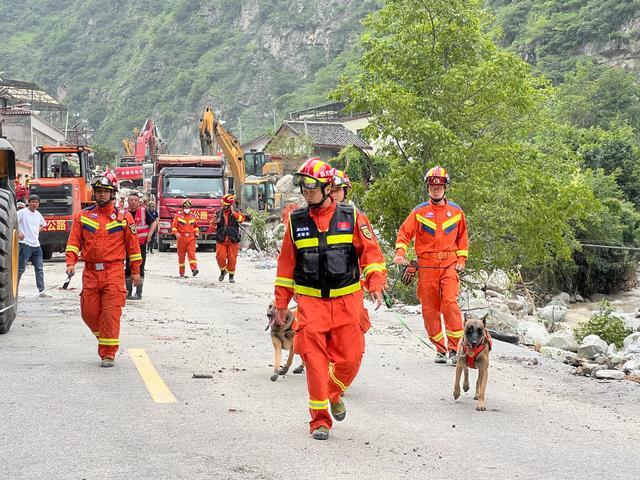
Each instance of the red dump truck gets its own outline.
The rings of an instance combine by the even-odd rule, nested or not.
[[[224,163],[220,156],[171,155],[158,155],[151,180],[151,186],[150,193],[156,197],[158,214],[158,242],[160,251],[167,251],[171,244],[175,243],[175,238],[171,231],[172,218],[180,211],[182,202],[188,198],[192,203],[192,212],[199,218],[200,236],[197,241],[199,248],[215,248],[215,229],[210,227],[210,223],[221,204],[221,198],[226,192],[224,177]]]

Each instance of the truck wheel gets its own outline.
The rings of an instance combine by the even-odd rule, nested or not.
[[[53,250],[51,246],[41,246],[43,257],[44,260],[49,260],[52,258]]]
[[[15,318],[17,311],[18,283],[18,270],[19,248],[17,217],[13,195],[8,191],[0,189],[0,335],[8,332]]]

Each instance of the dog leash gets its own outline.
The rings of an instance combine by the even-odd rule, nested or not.
[[[413,336],[424,345],[428,347],[430,349],[437,353],[436,349],[428,342],[422,337],[414,332],[407,324],[402,318],[400,315],[394,312],[394,314],[402,326]]]

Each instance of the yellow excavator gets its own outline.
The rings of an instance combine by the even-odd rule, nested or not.
[[[276,180],[282,176],[283,170],[283,162],[275,160],[263,152],[252,151],[245,153],[236,137],[225,129],[217,119],[211,107],[207,106],[200,120],[199,133],[202,155],[216,155],[216,145],[224,153],[232,176],[232,181],[229,186],[229,191],[233,190],[243,209],[250,208],[256,211],[263,211],[276,215],[280,212],[282,202],[280,193],[276,190]]]

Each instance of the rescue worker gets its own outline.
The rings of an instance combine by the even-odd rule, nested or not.
[[[216,216],[211,224],[216,226],[216,258],[220,271],[219,281],[223,281],[227,272],[229,275],[229,283],[235,283],[235,274],[240,238],[240,224],[245,220],[245,216],[234,208],[236,196],[232,194],[223,195],[222,202],[222,208],[216,212]]]
[[[81,300],[81,314],[84,321],[98,340],[98,353],[102,360],[101,367],[113,367],[119,344],[120,318],[125,301],[125,278],[123,264],[126,257],[130,261],[132,281],[136,285],[140,284],[140,267],[142,258],[136,232],[136,226],[132,217],[129,213],[114,206],[115,197],[118,186],[116,177],[111,172],[93,179],[91,183],[96,203],[78,212],[74,217],[66,249],[67,276],[74,276],[75,266],[81,255],[85,265],[83,273]]]
[[[463,272],[468,255],[468,241],[465,215],[460,207],[446,198],[446,189],[450,182],[449,174],[440,165],[430,169],[424,177],[428,190],[429,200],[415,207],[401,226],[396,240],[394,264],[407,265],[406,253],[412,240],[415,239],[415,250],[418,261],[418,296],[421,303],[424,324],[430,339],[437,349],[435,363],[447,364],[446,353],[448,349],[451,362],[455,365],[458,342],[463,335],[463,320],[457,301],[459,286],[458,272]],[[444,318],[445,332],[442,331],[441,316]],[[444,341],[445,333],[447,338],[447,348]]]
[[[177,249],[179,264],[179,271],[180,277],[185,277],[185,255],[188,257],[190,268],[194,277],[199,273],[195,252],[196,250],[196,239],[199,235],[199,229],[195,215],[191,212],[192,202],[187,199],[182,204],[182,212],[178,214],[173,218],[172,227],[172,231],[176,237],[177,241]]]
[[[140,285],[136,287],[136,292],[133,296],[133,288],[130,263],[127,258],[125,269],[125,273],[127,294],[127,299],[141,299],[142,295],[144,280],[144,272],[147,254],[147,247],[151,240],[157,226],[157,221],[147,208],[142,206],[140,198],[136,192],[131,192],[128,197],[128,211],[132,216],[136,225],[137,235],[142,257],[142,261],[140,269],[141,280]]]
[[[352,188],[352,185],[349,178],[345,172],[341,170],[335,169],[331,191],[332,198],[338,203],[346,203],[353,206],[353,202],[347,199],[347,191]],[[361,324],[363,327],[365,333],[370,329],[371,325],[368,312],[363,303],[361,313]],[[371,225],[369,225],[369,231],[373,231]],[[357,372],[359,370],[360,364],[358,364]]]
[[[377,308],[381,306],[383,290],[386,284],[386,270],[383,255],[365,216],[350,205],[338,204],[330,197],[333,169],[318,158],[311,158],[305,162],[294,176],[294,185],[299,186],[308,206],[290,213],[279,258],[275,286],[276,308],[276,323],[284,326],[289,302],[295,293],[298,305],[294,351],[301,355],[306,365],[310,416],[310,430],[314,439],[327,440],[333,419],[340,421],[346,417],[346,408],[340,396],[353,381],[364,349],[364,330],[361,320],[363,293],[360,282],[361,268],[364,274],[364,284]]]

